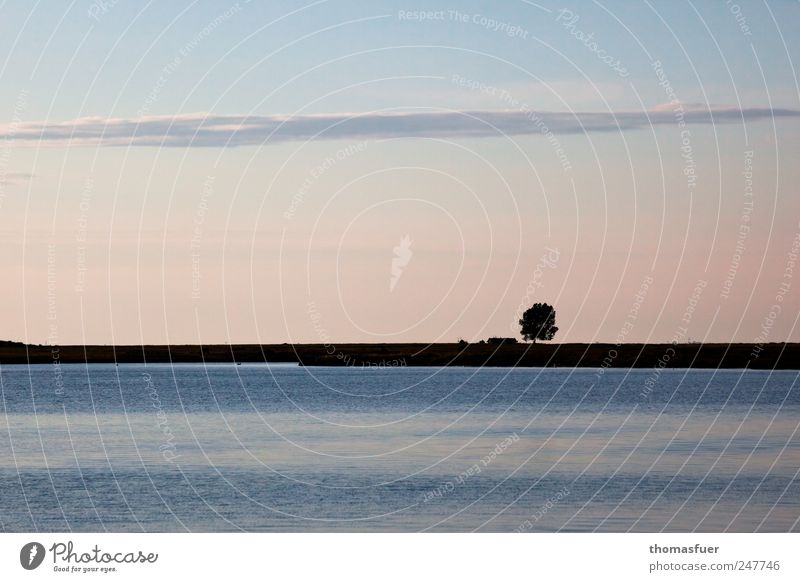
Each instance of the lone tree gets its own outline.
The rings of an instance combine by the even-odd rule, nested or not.
[[[526,342],[532,340],[535,344],[537,339],[545,341],[553,339],[558,329],[555,325],[555,319],[556,313],[554,309],[551,305],[544,303],[535,303],[532,307],[525,311],[519,321],[521,328],[521,334]]]

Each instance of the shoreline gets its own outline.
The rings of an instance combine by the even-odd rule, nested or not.
[[[780,369],[800,371],[800,343],[772,343],[764,344],[742,343],[675,344],[543,343],[459,344],[455,343],[305,344],[125,345],[72,345],[56,346],[25,344],[17,342],[0,342],[0,364],[137,363],[268,363],[292,362],[305,366],[389,367],[446,366],[632,368]]]

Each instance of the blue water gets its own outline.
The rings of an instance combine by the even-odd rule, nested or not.
[[[0,366],[0,528],[5,531],[705,531],[800,531],[800,391],[797,372],[616,370],[424,368],[303,368],[285,365],[65,365],[9,366]]]

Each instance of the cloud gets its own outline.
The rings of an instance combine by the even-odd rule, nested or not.
[[[22,172],[4,172],[0,171],[0,184],[4,184],[15,185],[26,183],[31,180],[34,176],[34,174]]]
[[[87,117],[59,123],[31,122],[0,128],[0,139],[24,146],[148,146],[171,147],[231,147],[314,139],[370,139],[396,137],[476,138],[502,135],[569,134],[639,130],[652,125],[676,125],[678,105],[660,106],[648,111],[580,113],[514,111],[449,111],[433,110],[301,115],[223,115],[199,113],[170,116],[148,116],[134,119]],[[791,109],[702,107],[693,104],[681,107],[680,114],[686,124],[727,124],[787,117],[800,117],[800,111]]]

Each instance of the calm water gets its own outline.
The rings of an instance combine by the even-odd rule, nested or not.
[[[311,368],[277,365],[124,365],[0,366],[0,527],[6,531],[231,531],[365,530],[536,531],[800,531],[800,391],[797,372],[709,371],[612,371],[549,369],[398,368],[394,369]]]

